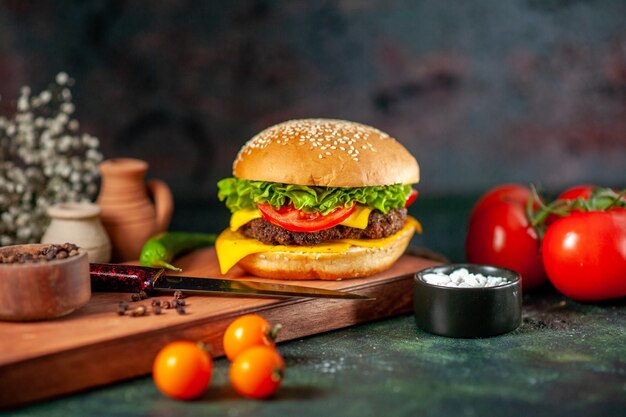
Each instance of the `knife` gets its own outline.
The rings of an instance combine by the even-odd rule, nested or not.
[[[91,263],[90,268],[91,285],[93,291],[119,292],[135,292],[144,291],[148,293],[158,291],[173,292],[178,290],[188,293],[209,294],[217,296],[249,295],[264,297],[294,297],[366,300],[373,300],[374,298],[347,292],[301,286],[232,279],[189,277],[164,275],[164,269],[131,265]]]

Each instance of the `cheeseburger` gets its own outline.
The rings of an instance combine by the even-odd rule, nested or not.
[[[420,223],[407,215],[407,207],[415,198],[418,192],[411,186],[419,181],[419,167],[414,157],[395,139],[373,127],[348,121],[325,119],[304,119],[284,122],[264,130],[247,142],[239,152],[233,165],[233,176],[218,181],[218,196],[232,213],[230,227],[221,233],[215,245],[221,271],[225,273],[237,264],[249,273],[264,277],[284,279],[317,279],[334,280],[366,276],[388,269],[404,252],[415,231],[420,231]]]

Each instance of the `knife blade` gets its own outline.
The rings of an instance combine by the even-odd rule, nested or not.
[[[301,286],[253,281],[203,277],[192,277],[164,275],[164,269],[131,265],[91,263],[90,268],[92,291],[121,292],[137,292],[142,291],[151,292],[158,291],[173,292],[179,290],[187,293],[208,294],[219,296],[227,296],[248,295],[273,298],[280,297],[331,298],[336,299],[373,300],[373,298],[348,292]]]

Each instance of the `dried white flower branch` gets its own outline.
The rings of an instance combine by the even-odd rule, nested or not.
[[[97,192],[98,176],[98,164],[102,159],[98,139],[86,133],[79,133],[79,122],[71,116],[75,110],[70,89],[74,81],[65,73],[61,71],[47,89],[33,96],[29,87],[23,87],[17,102],[17,111],[12,118],[0,117],[0,246],[25,243],[34,243],[40,240],[49,222],[46,210],[50,205],[68,201],[92,201]]]

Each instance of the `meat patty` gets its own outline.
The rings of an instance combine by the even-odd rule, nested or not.
[[[386,215],[376,210],[370,212],[367,229],[360,229],[339,225],[323,230],[315,232],[294,232],[286,230],[263,219],[254,219],[243,226],[238,230],[245,236],[256,239],[264,243],[274,245],[315,245],[322,242],[348,238],[353,239],[361,239],[366,238],[373,239],[387,237],[399,231],[404,225],[407,214],[407,208],[391,209]]]

